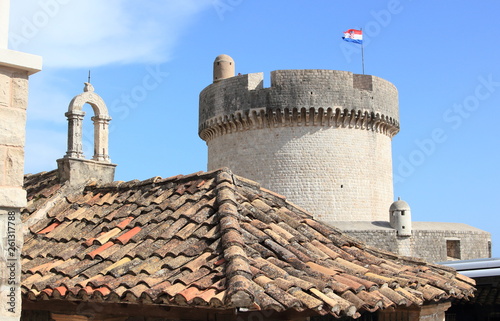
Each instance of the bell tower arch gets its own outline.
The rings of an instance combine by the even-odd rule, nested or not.
[[[68,110],[65,114],[68,119],[68,150],[65,157],[76,158],[84,158],[82,147],[82,124],[85,113],[82,109],[84,104],[88,103],[93,108],[94,116],[91,118],[94,123],[94,154],[92,160],[111,163],[108,153],[109,120],[111,120],[105,103],[101,97],[94,92],[93,86],[89,83],[85,83],[84,92],[74,97],[69,105]]]
[[[74,97],[71,101],[65,114],[68,120],[68,148],[65,156],[61,159],[57,159],[60,179],[63,181],[68,181],[72,184],[82,184],[90,180],[96,180],[102,183],[112,182],[114,179],[115,164],[111,164],[108,148],[109,140],[109,123],[111,119],[104,101],[99,95],[94,92],[94,87],[88,82],[86,82],[82,93]],[[86,159],[83,153],[82,135],[83,131],[83,121],[85,114],[82,107],[88,103],[92,108],[94,115],[92,119],[94,127],[94,154],[92,159]]]

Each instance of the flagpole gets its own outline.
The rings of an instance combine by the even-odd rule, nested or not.
[[[365,74],[364,65],[364,43],[363,45],[364,40],[364,36],[361,38],[363,38],[361,42],[361,46],[362,60],[362,71],[363,75]],[[360,28],[360,29],[362,33],[362,28]]]

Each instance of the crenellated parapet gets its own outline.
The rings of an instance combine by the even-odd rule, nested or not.
[[[200,111],[199,134],[201,138],[207,141],[217,136],[240,131],[282,126],[313,126],[350,128],[373,131],[392,137],[399,132],[398,96],[396,88],[389,82],[375,76],[354,74],[350,72],[330,70],[280,70],[271,72],[271,87],[263,88],[263,73],[257,73],[244,75],[223,79],[205,88],[200,95]]]

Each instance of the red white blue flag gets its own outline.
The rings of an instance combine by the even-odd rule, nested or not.
[[[351,42],[359,44],[362,44],[362,30],[350,29],[344,32],[344,37],[341,38],[345,40],[346,41]]]

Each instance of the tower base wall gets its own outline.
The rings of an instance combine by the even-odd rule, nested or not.
[[[393,201],[391,138],[371,130],[351,128],[311,126],[293,126],[289,127],[271,127],[245,131],[219,136],[207,142],[209,155],[208,169],[213,170],[222,167],[228,167],[236,174],[260,182],[262,186],[282,194],[289,200],[314,214],[315,218],[327,221],[366,221],[387,220],[389,207]]]
[[[430,262],[441,262],[451,260],[467,260],[491,257],[491,237],[490,233],[468,225],[461,223],[423,222],[413,222],[412,236],[402,237],[398,236],[396,230],[390,227],[389,222],[378,221],[374,222],[356,222],[348,221],[340,222],[326,222],[338,228],[347,234],[374,247],[407,256],[418,257]]]

